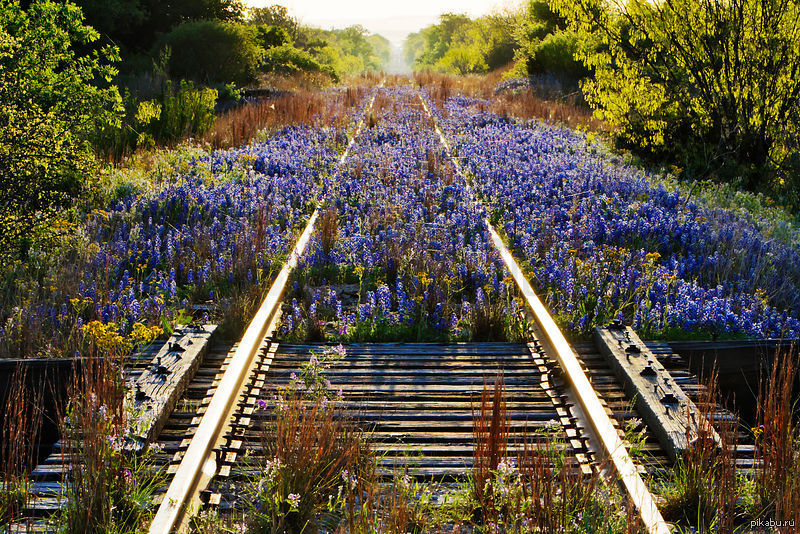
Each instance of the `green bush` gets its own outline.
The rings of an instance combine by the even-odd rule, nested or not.
[[[526,75],[541,74],[550,74],[559,79],[575,82],[589,74],[589,70],[575,57],[579,42],[577,34],[567,29],[567,20],[552,10],[547,2],[542,0],[531,0],[527,5],[525,14],[515,36],[520,46],[517,52],[518,65]]]
[[[152,124],[151,131],[154,139],[162,143],[173,143],[189,136],[201,136],[212,127],[214,122],[214,109],[218,95],[217,90],[208,88],[197,88],[191,81],[181,81],[178,89],[174,90],[171,82],[167,82],[160,106],[162,111]]]
[[[449,49],[447,52],[436,64],[437,69],[447,72],[458,74],[464,74],[484,72],[487,70],[487,65],[482,55],[478,50],[464,46]]]
[[[265,49],[290,44],[292,40],[287,30],[279,26],[269,25],[260,25],[256,27],[256,40],[259,46]]]
[[[170,77],[189,79],[207,84],[234,82],[240,86],[254,81],[263,50],[256,44],[256,34],[253,27],[241,24],[206,20],[183,23],[176,27],[162,39],[160,48],[171,50],[168,65]]]
[[[214,111],[218,94],[216,89],[195,86],[193,82],[182,80],[176,89],[172,81],[165,82],[160,96],[154,99],[141,101],[127,89],[123,98],[125,113],[122,123],[97,130],[93,140],[96,151],[107,159],[118,161],[140,147],[151,147],[155,145],[172,145],[187,137],[199,137],[206,133],[213,125],[215,117]]]
[[[333,68],[327,65],[322,65],[312,56],[308,53],[291,45],[284,45],[268,49],[265,53],[261,65],[261,69],[265,72],[275,72],[285,74],[292,74],[298,72],[322,72],[331,76],[334,80],[338,80],[338,76]]]
[[[571,32],[560,31],[555,33],[550,33],[531,47],[532,54],[527,59],[527,66],[528,74],[548,73],[572,80],[577,80],[588,74],[587,69],[579,62],[574,59],[574,55],[577,50],[578,42],[577,36]]]

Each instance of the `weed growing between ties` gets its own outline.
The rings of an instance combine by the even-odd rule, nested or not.
[[[312,356],[281,394],[259,403],[267,415],[261,447],[245,453],[249,468],[256,475],[237,489],[239,512],[227,517],[212,511],[203,512],[194,522],[195,533],[233,532],[259,534],[298,534],[302,532],[374,533],[516,533],[557,532],[562,533],[637,532],[638,525],[616,491],[597,476],[584,477],[577,468],[555,422],[536,432],[511,436],[503,378],[499,375],[494,384],[485,385],[473,416],[474,451],[473,466],[466,480],[446,483],[414,478],[413,461],[402,468],[388,466],[387,457],[377,454],[370,436],[346,413],[342,395],[332,391],[324,373],[344,355],[343,349],[329,348]]]
[[[586,476],[581,473],[559,433],[560,427],[554,423],[534,432],[523,431],[521,435],[512,436],[503,378],[499,374],[493,386],[485,385],[481,394],[480,405],[473,415],[474,452],[467,504],[473,524],[477,532],[553,532],[576,533],[613,532],[637,532],[638,526],[629,507],[623,506],[623,500],[616,487],[609,485],[597,474]],[[509,451],[509,444],[516,446],[516,456]]]
[[[660,508],[666,520],[674,522],[677,528],[703,532],[744,532],[766,528],[771,523],[780,532],[793,532],[800,521],[800,436],[796,408],[798,352],[777,355],[761,385],[757,403],[756,425],[753,431],[754,448],[753,467],[745,469],[737,467],[737,430],[734,418],[718,414],[719,398],[716,374],[707,381],[698,405],[697,419],[700,425],[701,435],[680,461],[669,470],[666,481],[657,486],[661,499]],[[712,427],[720,437],[719,445],[709,438]]]
[[[760,466],[749,486],[748,511],[751,518],[758,519],[770,518],[795,528],[800,527],[800,428],[797,421],[797,374],[800,369],[800,354],[795,350],[787,354],[778,354],[762,386],[758,400],[755,435],[755,457]]]
[[[59,532],[72,533],[100,532],[133,533],[145,527],[151,515],[151,501],[155,490],[161,482],[162,474],[153,468],[150,459],[154,449],[141,456],[124,452],[124,447],[131,431],[135,414],[125,414],[124,406],[123,356],[126,352],[126,342],[121,336],[98,322],[88,324],[84,331],[83,347],[85,356],[78,361],[70,388],[68,405],[61,424],[64,457],[69,461],[64,477],[64,492],[61,509],[55,518],[55,527]]]
[[[698,414],[690,414],[698,423],[698,437],[688,436],[691,446],[670,470],[666,482],[657,490],[662,498],[660,509],[665,519],[673,522],[681,528],[695,528],[703,532],[731,532],[735,525],[737,513],[737,480],[738,474],[736,460],[736,429],[734,421],[718,418],[719,394],[717,376],[715,372],[705,381],[703,391],[697,403]],[[719,443],[712,438],[715,429],[719,438]]]

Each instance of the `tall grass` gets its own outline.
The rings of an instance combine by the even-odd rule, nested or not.
[[[37,444],[43,420],[42,402],[44,389],[44,384],[32,384],[29,379],[29,366],[21,363],[16,368],[10,381],[8,394],[2,416],[2,428],[0,428],[0,527],[19,515],[28,498],[28,476],[34,467],[38,453]]]
[[[626,505],[617,488],[603,480],[598,470],[588,477],[584,475],[557,432],[557,424],[549,425],[539,432],[529,432],[526,427],[520,435],[511,440],[510,428],[503,374],[498,374],[492,387],[486,383],[481,393],[480,406],[473,414],[474,451],[470,487],[473,502],[472,519],[475,525],[489,532],[556,532],[560,533],[583,532],[637,532],[639,528],[632,506]],[[517,449],[515,458],[508,454],[509,441],[515,442]]]
[[[581,128],[596,132],[608,131],[607,125],[593,116],[592,110],[587,106],[580,103],[581,98],[575,94],[554,98],[548,98],[538,95],[533,87],[515,94],[504,93],[490,100],[490,104],[484,109],[503,117],[511,117],[523,119],[537,119],[574,128]]]
[[[795,350],[789,353],[777,355],[762,385],[757,406],[755,452],[755,458],[759,467],[755,479],[754,497],[757,505],[754,511],[758,517],[768,517],[778,521],[793,521],[794,525],[800,526],[800,429],[798,425],[796,408],[797,378],[800,367],[800,354]]]
[[[506,456],[509,436],[509,425],[503,373],[498,373],[491,389],[485,383],[481,392],[479,410],[473,410],[473,455],[472,478],[474,486],[474,496],[484,520],[496,520],[496,505],[493,484],[493,475]]]
[[[66,533],[109,532],[121,533],[136,532],[144,527],[150,515],[152,494],[161,480],[161,473],[153,470],[147,456],[128,456],[123,452],[129,425],[133,423],[124,411],[124,381],[122,371],[122,353],[108,344],[108,337],[97,336],[84,340],[89,346],[75,369],[68,393],[69,399],[66,414],[62,417],[61,428],[65,466],[64,481],[65,498],[56,520],[57,531]]]
[[[337,523],[336,515],[342,504],[352,511],[356,508],[353,492],[360,480],[366,479],[370,464],[366,460],[369,455],[369,445],[365,435],[349,421],[339,418],[334,405],[317,402],[310,404],[301,398],[289,399],[263,433],[262,446],[263,460],[259,468],[265,476],[258,482],[257,493],[252,500],[255,504],[248,521],[249,532],[266,533],[293,532],[312,532]],[[352,525],[356,520],[352,512],[347,519]]]
[[[452,96],[461,95],[486,101],[479,104],[481,111],[487,111],[505,117],[524,119],[537,119],[552,123],[599,132],[606,132],[609,128],[605,123],[595,118],[592,111],[584,101],[580,92],[566,93],[549,89],[541,91],[534,85],[519,91],[506,91],[496,95],[496,88],[505,73],[502,68],[485,75],[455,76],[428,71],[419,71],[414,74],[414,82],[420,87],[424,88],[446,117],[443,103]]]
[[[661,492],[663,499],[661,509],[664,518],[687,528],[696,528],[703,532],[732,532],[737,519],[738,472],[736,460],[736,425],[730,418],[717,418],[720,404],[719,381],[715,371],[708,378],[703,380],[704,387],[697,403],[697,413],[688,414],[697,424],[697,436],[690,435],[687,427],[687,439],[690,443],[682,458],[671,468],[668,480]],[[715,430],[719,438],[719,442],[712,438]]]

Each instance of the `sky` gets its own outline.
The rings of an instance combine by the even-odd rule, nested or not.
[[[292,15],[298,18],[302,24],[318,27],[324,29],[341,28],[355,24],[360,24],[372,32],[381,34],[398,47],[407,35],[433,23],[437,22],[439,15],[446,12],[465,13],[473,18],[488,13],[496,8],[519,3],[511,0],[395,0],[390,2],[373,0],[244,0],[247,5],[253,7],[264,7],[277,4],[287,7]]]

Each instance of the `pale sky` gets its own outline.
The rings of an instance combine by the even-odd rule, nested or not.
[[[355,24],[360,24],[372,32],[381,34],[388,39],[396,46],[400,45],[407,35],[436,22],[440,14],[446,12],[465,13],[473,18],[487,13],[496,8],[520,4],[520,0],[398,0],[390,2],[374,0],[245,0],[246,4],[253,7],[264,7],[277,4],[287,7],[292,15],[298,18],[302,24],[328,29],[341,28]]]

